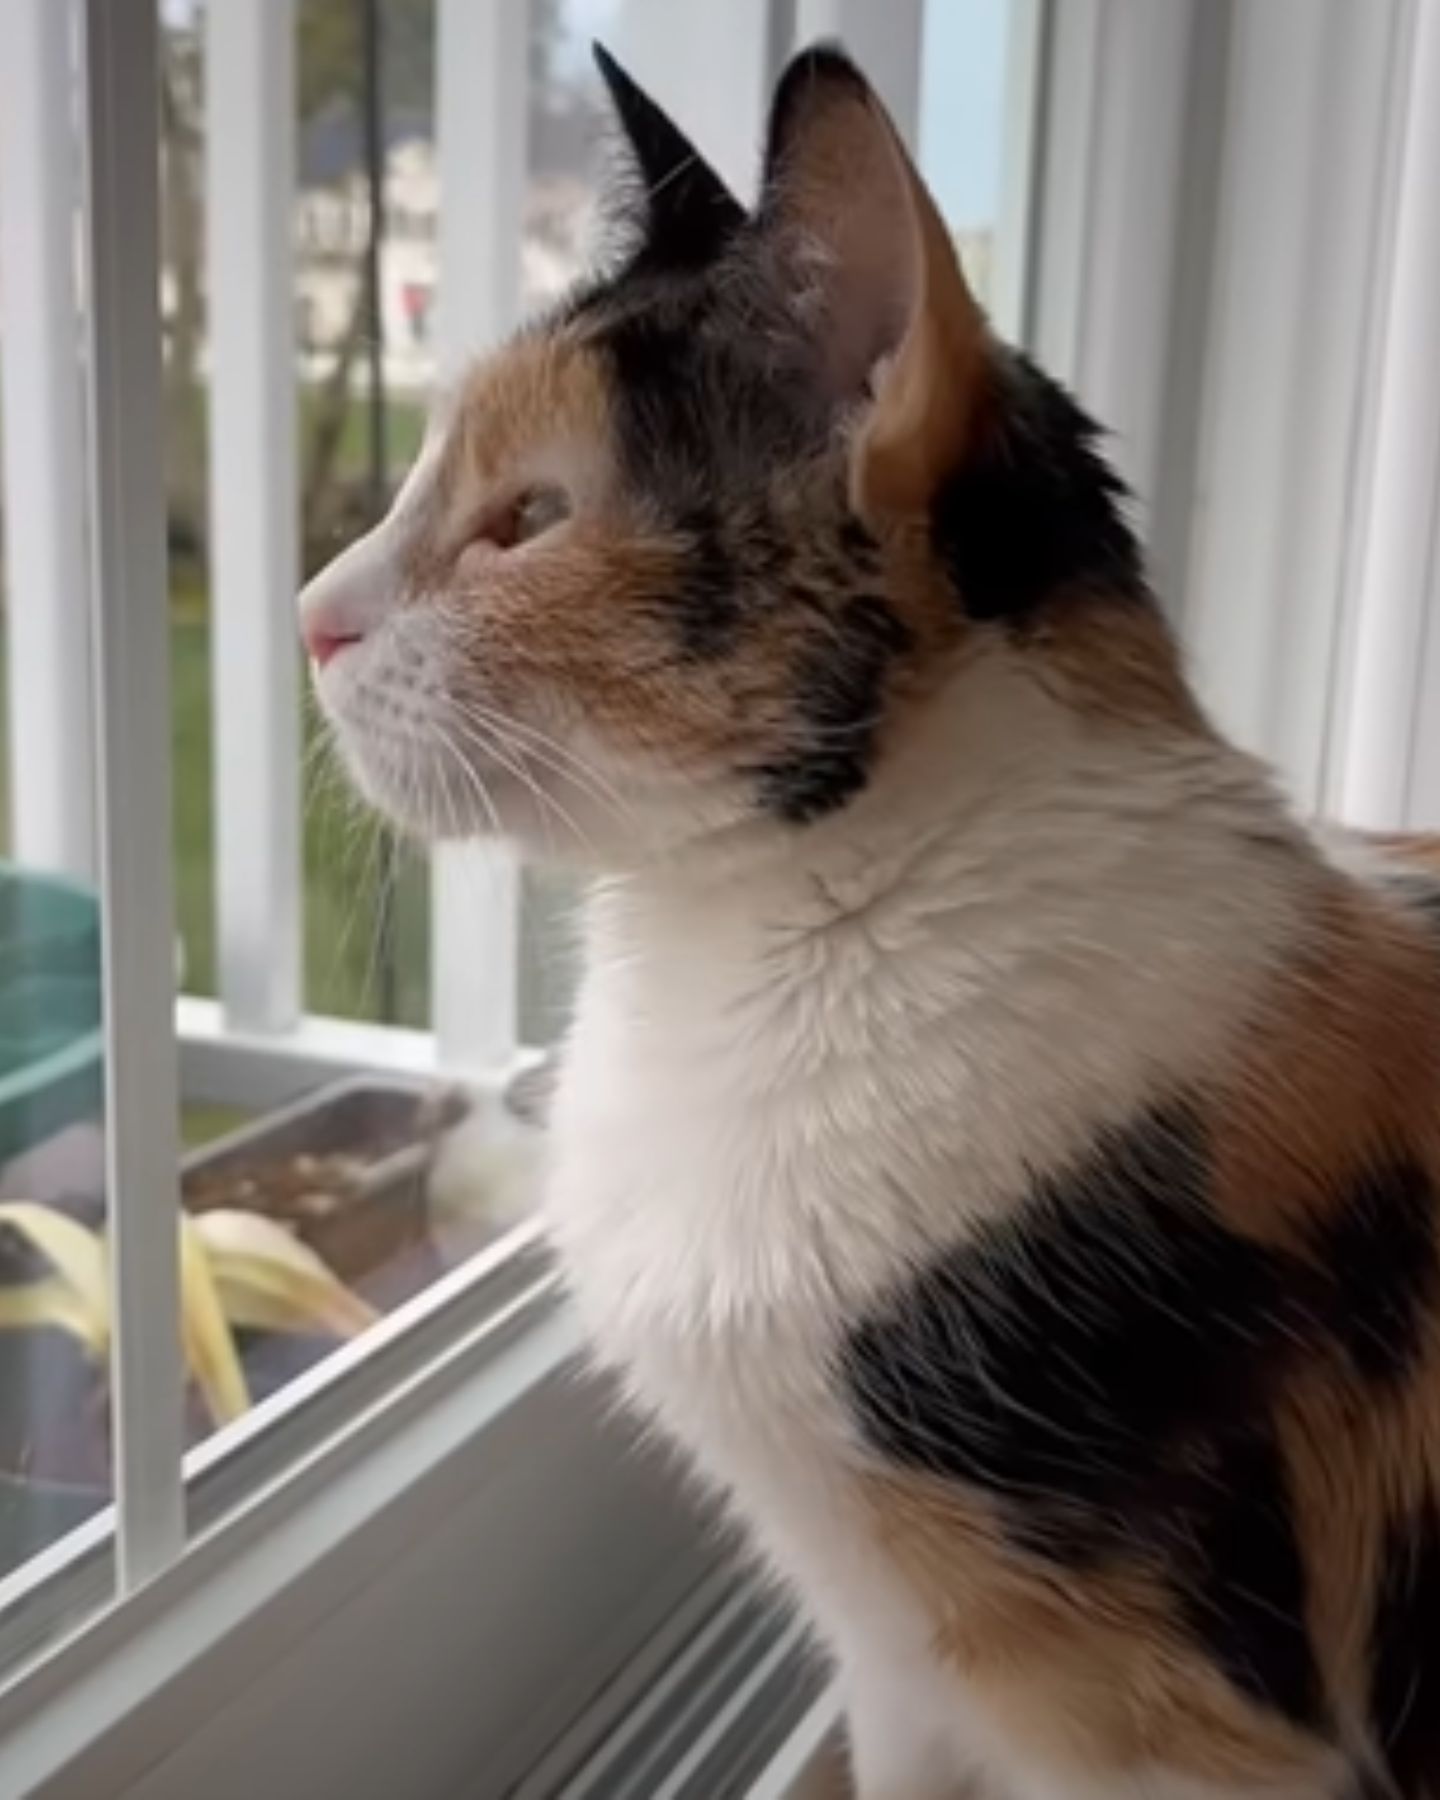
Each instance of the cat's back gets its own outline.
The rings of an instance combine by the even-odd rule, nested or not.
[[[1010,1215],[957,1242],[894,1290],[847,1338],[845,1377],[866,1438],[890,1464],[878,1508],[953,1657],[1020,1738],[1044,1746],[1057,1764],[1184,1770],[1225,1792],[1286,1790],[1321,1796],[1440,1794],[1440,931],[1440,863],[1431,844],[1392,843],[1308,868],[1283,946],[1232,1021],[1223,1053],[1183,1081],[1162,1072],[1122,1119],[1101,1122],[1081,1152],[1037,1173]]]

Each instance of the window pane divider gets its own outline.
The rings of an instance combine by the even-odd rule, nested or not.
[[[312,1480],[317,1459],[337,1477],[348,1467],[354,1443],[399,1428],[442,1400],[454,1379],[480,1374],[547,1326],[559,1309],[559,1284],[548,1263],[536,1226],[519,1226],[385,1316],[362,1340],[352,1341],[263,1400],[248,1413],[184,1454],[190,1543],[223,1541],[233,1525],[251,1535],[259,1518],[273,1520],[300,1506],[293,1489]],[[0,1666],[23,1687],[27,1655],[61,1636],[69,1619],[83,1621],[71,1644],[81,1644],[110,1595],[116,1519],[114,1506],[104,1508],[0,1580]],[[579,1347],[578,1329],[567,1316],[556,1355],[569,1359]],[[8,1686],[0,1680],[0,1740],[7,1728]],[[72,1651],[60,1641],[42,1661],[63,1663]],[[121,1633],[129,1601],[122,1601],[112,1628]]]
[[[85,535],[77,526],[76,496],[83,490],[83,387],[75,349],[79,326],[74,227],[79,184],[73,101],[76,10],[69,0],[2,0],[0,12],[0,263],[5,275],[1,343],[6,544],[11,847],[17,861],[87,881],[95,877],[93,720]]]
[[[158,41],[156,0],[86,0],[82,124],[86,147],[84,235],[89,293],[90,443],[94,622],[99,716],[99,860],[103,909],[108,1224],[112,1289],[111,1407],[119,1582],[123,1593],[153,1578],[180,1554],[184,1539],[182,1472],[183,1395],[179,1338],[177,1057],[173,1024],[174,962],[168,601],[166,593],[158,230]]]
[[[222,77],[205,82],[207,295],[210,342],[211,697],[215,755],[213,792],[219,988],[228,1019],[249,1030],[281,1032],[297,1023],[301,1002],[301,917],[299,655],[294,601],[299,575],[293,220],[295,185],[295,0],[210,0],[205,9],[205,67]]]
[[[1392,77],[1396,91],[1389,108],[1396,138],[1380,198],[1393,209],[1376,267],[1376,352],[1365,382],[1373,397],[1373,448],[1357,484],[1355,574],[1335,694],[1327,805],[1348,823],[1383,829],[1432,829],[1440,817],[1440,793],[1433,775],[1437,655],[1440,648],[1433,622],[1437,563],[1437,506],[1440,502],[1440,362],[1434,354],[1434,327],[1440,292],[1440,216],[1434,204],[1434,177],[1440,145],[1440,14],[1431,6],[1406,4],[1398,21]]]
[[[439,175],[439,266],[443,276],[438,297],[437,335],[442,379],[455,380],[473,355],[495,345],[517,322],[520,296],[520,250],[526,170],[526,113],[529,0],[438,0],[436,12],[436,128]],[[513,849],[493,842],[439,844],[432,855],[431,1015],[442,1062],[451,1067],[472,1068],[505,1063],[513,1054],[518,1033],[520,869]]]

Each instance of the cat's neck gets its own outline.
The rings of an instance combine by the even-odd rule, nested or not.
[[[1208,737],[1148,755],[1087,729],[1017,683],[1007,698],[993,678],[940,701],[848,816],[796,833],[789,856],[651,871],[606,885],[592,903],[587,978],[571,1049],[575,1082],[642,1133],[657,1111],[687,1122],[685,1135],[752,1138],[763,1118],[775,1134],[888,1141],[895,1156],[922,1140],[949,1157],[962,1145],[973,1191],[1006,1196],[1032,1167],[1072,1154],[1102,1119],[1117,1119],[1168,1085],[1177,1092],[1222,1067],[1275,975],[1295,958],[1321,869],[1315,855],[1248,761]]]
[[[740,977],[747,964],[777,969],[796,959],[825,962],[830,949],[864,935],[899,959],[931,949],[938,934],[955,938],[1007,976],[1015,974],[1014,956],[995,957],[1000,944],[1037,952],[1064,942],[1080,958],[1088,940],[1097,958],[1110,955],[1116,929],[1141,956],[1149,939],[1193,939],[1198,952],[1215,936],[1206,920],[1247,921],[1247,937],[1267,938],[1266,921],[1313,871],[1315,854],[1256,764],[1206,732],[1143,735],[1065,708],[1030,679],[1021,664],[962,670],[914,716],[878,769],[870,788],[842,812],[806,828],[738,830],[599,886],[594,907],[594,947],[601,961],[619,962],[638,979],[668,979],[700,956]]]
[[[795,834],[784,856],[750,845],[728,862],[711,854],[603,884],[591,905],[587,975],[569,1054],[559,1133],[588,1171],[602,1142],[625,1194],[676,1193],[664,1215],[697,1268],[710,1268],[693,1246],[727,1212],[715,1195],[751,1195],[767,1233],[790,1231],[826,1184],[865,1189],[861,1217],[874,1219],[878,1191],[908,1170],[885,1245],[909,1231],[919,1246],[953,1228],[957,1207],[981,1214],[1008,1205],[1032,1172],[1075,1154],[1098,1124],[1214,1070],[1231,1051],[1269,976],[1294,955],[1320,865],[1253,767],[1208,737],[1148,755],[1087,729],[1017,682],[1008,698],[994,678],[940,698],[909,741],[895,746],[873,788],[842,815]],[[863,1287],[876,1271],[853,1244],[842,1259]],[[684,1200],[697,1157],[710,1184]],[[815,1266],[832,1266],[822,1231]]]

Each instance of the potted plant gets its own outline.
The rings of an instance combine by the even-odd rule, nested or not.
[[[536,1187],[546,1071],[529,1071],[502,1100],[419,1079],[369,1077],[337,1082],[191,1151],[182,1164],[181,1310],[190,1387],[187,1428],[191,1442],[317,1361],[371,1318],[409,1297],[530,1212]],[[101,1136],[93,1123],[32,1149],[10,1165],[10,1191],[41,1197],[0,1204],[0,1574],[108,1499],[109,1416],[103,1372],[109,1337]]]
[[[10,1568],[103,1505],[108,1497],[109,1428],[106,1377],[112,1327],[107,1238],[60,1208],[27,1201],[0,1203],[0,1235],[17,1278],[0,1285],[0,1334],[19,1333],[45,1347],[36,1357],[8,1361],[13,1390],[0,1406],[0,1570]],[[188,1426],[192,1440],[244,1413],[252,1402],[252,1386],[241,1351],[241,1334],[300,1335],[333,1343],[354,1336],[377,1317],[375,1309],[338,1280],[315,1252],[275,1221],[253,1213],[215,1209],[201,1218],[179,1217],[181,1343],[190,1385]]]

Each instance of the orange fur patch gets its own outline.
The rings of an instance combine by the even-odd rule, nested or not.
[[[934,1618],[936,1648],[1007,1735],[1056,1769],[1098,1778],[1160,1765],[1225,1784],[1304,1778],[1324,1765],[1324,1752],[1312,1738],[1248,1702],[1185,1642],[1160,1583],[1139,1564],[1081,1572],[1054,1569],[1009,1548],[983,1502],[917,1476],[865,1477],[861,1493],[875,1534]]]
[[[1368,844],[1400,867],[1414,869],[1434,876],[1440,881],[1440,835],[1412,833],[1357,833],[1358,841]]]
[[[1214,1081],[1216,1129],[1214,1199],[1220,1214],[1241,1234],[1296,1246],[1310,1223],[1333,1208],[1369,1156],[1388,1148],[1409,1146],[1425,1168],[1440,1172],[1440,964],[1426,936],[1380,897],[1317,870],[1313,929],[1299,957],[1279,974],[1246,1031],[1233,1064]]]
[[[595,355],[562,334],[523,336],[475,368],[451,400],[452,418],[421,509],[408,538],[405,574],[412,591],[422,594],[447,582],[458,556],[497,507],[515,498],[536,458],[561,446],[579,463],[602,468],[612,456],[611,425],[604,378]]]
[[[1063,703],[1092,717],[1129,725],[1156,726],[1212,740],[1214,733],[1185,681],[1173,639],[1158,609],[1088,593],[1069,595],[1051,604],[1021,642],[1034,673]]]
[[[1427,933],[1378,896],[1345,881],[1328,879],[1316,902],[1314,932],[1302,956],[1279,976],[1248,1032],[1239,1059],[1217,1085],[1214,1200],[1235,1231],[1305,1253],[1314,1223],[1332,1217],[1370,1160],[1403,1150],[1414,1158],[1440,1192],[1440,964]],[[1309,1578],[1311,1637],[1335,1698],[1362,1711],[1368,1674],[1370,1618],[1387,1520],[1440,1488],[1440,1321],[1431,1312],[1416,1369],[1396,1394],[1362,1384],[1340,1356],[1302,1368],[1281,1398],[1278,1422],[1293,1495],[1296,1525]]]

